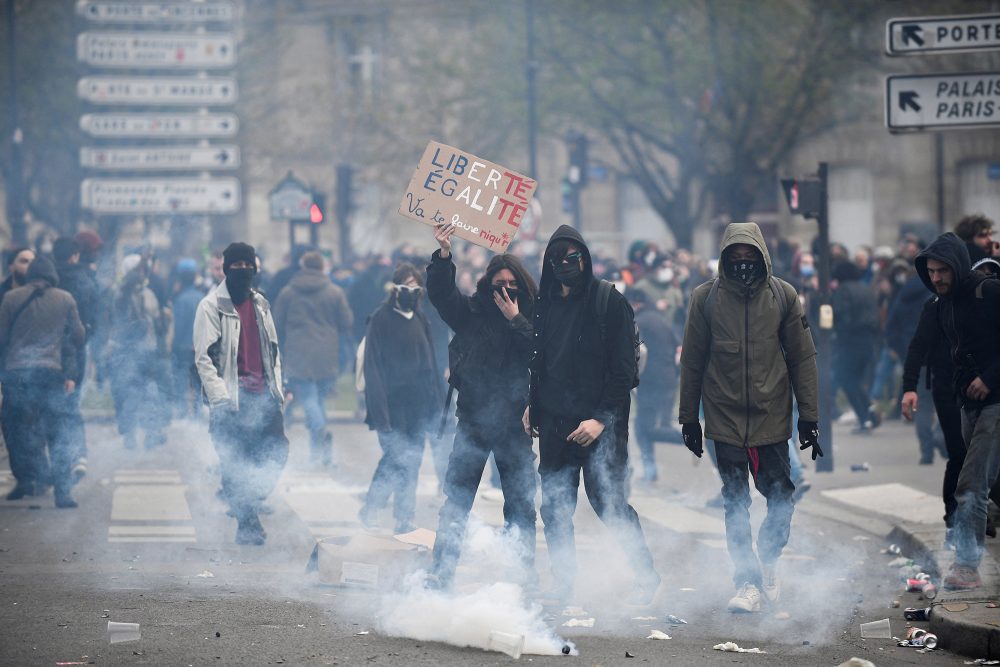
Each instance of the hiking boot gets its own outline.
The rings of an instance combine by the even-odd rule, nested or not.
[[[264,544],[266,540],[266,533],[258,518],[254,513],[242,519],[238,520],[238,525],[235,540],[236,544],[259,546]]]
[[[746,582],[738,591],[736,595],[729,600],[727,608],[729,612],[751,613],[760,611],[761,594],[757,587],[752,583]]]
[[[953,563],[948,573],[943,580],[943,585],[945,589],[952,590],[970,590],[980,587],[982,583],[978,570],[974,568]]]
[[[87,458],[79,458],[74,464],[71,469],[71,483],[74,485],[78,484],[85,476],[87,471]]]
[[[35,486],[34,482],[17,482],[14,488],[6,495],[6,500],[11,501],[19,500],[27,496],[35,496]]]
[[[651,572],[640,577],[637,577],[624,600],[626,604],[636,606],[647,606],[653,601],[660,585],[661,579],[659,575],[655,572]]]
[[[780,585],[776,570],[776,563],[766,564],[761,563],[762,583],[761,592],[766,600],[772,604],[777,602],[780,596]]]
[[[60,509],[77,508],[78,504],[72,497],[69,492],[61,492],[57,491],[55,494],[55,506]]]

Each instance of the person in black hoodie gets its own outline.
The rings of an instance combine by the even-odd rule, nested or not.
[[[475,296],[463,296],[455,286],[456,267],[451,258],[451,237],[456,227],[446,223],[436,228],[435,236],[442,248],[434,253],[427,269],[428,297],[455,335],[450,344],[450,386],[458,391],[457,408],[458,425],[444,483],[447,500],[440,510],[432,573],[428,580],[429,587],[449,589],[460,555],[466,525],[488,457],[492,451],[499,471],[504,498],[505,528],[516,540],[523,581],[533,583],[536,524],[534,500],[537,487],[531,438],[523,432],[520,421],[528,400],[528,366],[533,346],[533,330],[530,320],[537,286],[519,259],[510,254],[495,255],[478,281]]]
[[[861,282],[859,269],[851,261],[843,260],[834,267],[833,276],[839,284],[833,295],[834,325],[835,338],[833,351],[834,367],[833,371],[835,387],[842,389],[857,417],[859,425],[856,432],[868,433],[879,425],[881,420],[878,413],[870,409],[867,389],[864,385],[868,378],[874,359],[874,342],[879,334],[878,307],[875,296],[869,287]]]
[[[369,529],[377,527],[377,513],[387,505],[390,495],[394,496],[393,514],[396,523],[394,532],[398,534],[413,531],[417,481],[425,440],[443,398],[441,375],[435,357],[429,322],[419,306],[423,290],[420,273],[411,263],[398,264],[393,276],[393,287],[387,299],[371,316],[364,341],[363,372],[367,412],[366,421],[370,429],[376,431],[383,454],[378,464],[359,515],[362,525]]]
[[[954,388],[962,405],[962,428],[967,450],[955,491],[956,505],[953,529],[956,557],[943,581],[945,589],[968,590],[982,586],[978,568],[983,553],[989,491],[1000,472],[1000,345],[1000,281],[989,279],[971,271],[968,251],[958,236],[949,232],[938,237],[915,260],[917,271],[928,288],[937,295],[934,314],[949,346],[955,367]]]
[[[633,312],[624,296],[611,289],[602,321],[597,302],[600,282],[594,277],[590,252],[579,232],[564,224],[551,237],[544,254],[539,293],[533,316],[536,344],[531,364],[530,402],[524,416],[525,430],[539,439],[542,498],[541,511],[554,581],[551,597],[562,601],[572,596],[576,567],[573,522],[581,471],[590,503],[601,520],[614,532],[634,571],[635,581],[627,602],[646,605],[653,599],[660,582],[638,518],[626,497],[628,424],[631,390],[637,375]]]

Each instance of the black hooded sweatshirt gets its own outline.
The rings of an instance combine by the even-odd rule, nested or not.
[[[580,285],[566,299],[560,295],[561,283],[556,279],[546,250],[534,314],[535,348],[531,364],[531,413],[533,426],[540,424],[539,415],[543,413],[573,420],[595,419],[620,431],[626,431],[630,394],[636,372],[636,363],[633,336],[633,312],[625,297],[615,290],[611,290],[606,315],[606,339],[602,335],[596,309],[597,279],[593,276],[591,254],[581,235],[571,227],[563,225],[551,236],[548,246],[561,239],[569,240],[582,251],[584,262],[584,275]]]
[[[954,386],[964,406],[971,408],[1000,403],[1000,305],[1000,281],[983,277],[972,271],[968,251],[959,237],[950,232],[940,236],[918,255],[915,261],[917,272],[929,290],[936,293],[927,270],[927,261],[933,259],[944,263],[952,269],[954,280],[952,288],[947,294],[939,295],[935,303],[937,321],[949,346],[952,360],[955,365]],[[967,386],[978,376],[991,391],[983,401],[973,401],[966,396]]]

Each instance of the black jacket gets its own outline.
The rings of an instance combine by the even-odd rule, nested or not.
[[[838,346],[855,346],[859,338],[874,341],[879,332],[878,309],[876,298],[870,287],[855,279],[850,279],[840,283],[833,295],[834,329]]]
[[[678,378],[678,371],[675,359],[677,347],[681,344],[674,327],[670,326],[662,313],[648,304],[635,315],[635,319],[648,352],[645,368],[641,378],[641,392],[657,393],[665,388],[676,385]]]
[[[930,291],[935,291],[927,270],[927,260],[933,259],[947,264],[952,270],[954,281],[952,288],[935,301],[937,321],[949,346],[951,358],[955,365],[954,387],[964,406],[971,407],[1000,403],[1000,297],[1000,281],[983,277],[972,271],[968,251],[959,237],[949,232],[940,236],[918,255],[915,261],[918,274]],[[991,390],[984,401],[973,401],[966,396],[966,388],[978,376]]]
[[[919,318],[915,331],[908,344],[903,367],[902,391],[906,392],[917,391],[920,369],[925,366],[929,369],[929,381],[934,395],[940,399],[949,400],[954,399],[954,365],[951,359],[948,344],[937,321],[937,297],[932,297],[925,301],[920,311]]]
[[[458,390],[457,413],[459,419],[500,428],[520,428],[520,420],[528,399],[528,366],[533,348],[533,330],[529,320],[532,304],[525,304],[521,313],[508,322],[492,301],[492,293],[463,296],[455,285],[456,266],[451,259],[442,259],[438,250],[427,268],[427,283],[428,297],[444,321],[456,333],[449,347],[450,374],[449,383]]]
[[[896,294],[892,301],[887,314],[885,335],[888,347],[900,358],[905,358],[910,341],[916,332],[924,305],[928,300],[926,289],[918,276],[914,275],[907,280]]]
[[[92,333],[96,323],[99,294],[99,288],[95,277],[87,266],[80,264],[64,264],[57,267],[60,288],[70,293],[76,302],[80,318],[86,329],[88,336]]]
[[[630,393],[636,373],[635,349],[633,339],[633,311],[626,298],[615,290],[611,291],[606,314],[606,336],[602,337],[601,329],[596,310],[597,279],[593,277],[590,253],[580,233],[564,224],[550,238],[549,245],[560,239],[567,239],[580,248],[584,256],[585,271],[583,283],[569,299],[579,309],[573,318],[549,318],[554,300],[559,298],[560,285],[547,261],[543,261],[539,290],[533,317],[536,343],[531,363],[531,422],[538,426],[542,402],[541,391],[563,392],[558,403],[567,406],[561,417],[572,419],[595,419],[620,431],[627,431],[627,416],[630,403]],[[565,369],[572,381],[556,387],[546,383],[547,366],[544,352],[549,336],[570,341],[572,367]],[[574,327],[573,332],[559,331],[559,327]]]

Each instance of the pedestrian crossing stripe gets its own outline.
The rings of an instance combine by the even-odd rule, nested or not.
[[[942,497],[929,494],[900,483],[880,484],[828,490],[820,492],[825,497],[870,512],[886,515],[896,520],[924,524],[938,524],[942,523],[943,503]]]
[[[114,477],[116,484],[112,497],[111,522],[108,531],[108,541],[112,543],[193,543],[197,541],[192,515],[186,497],[186,485],[181,484],[180,472],[175,469],[125,469],[116,471]]]

